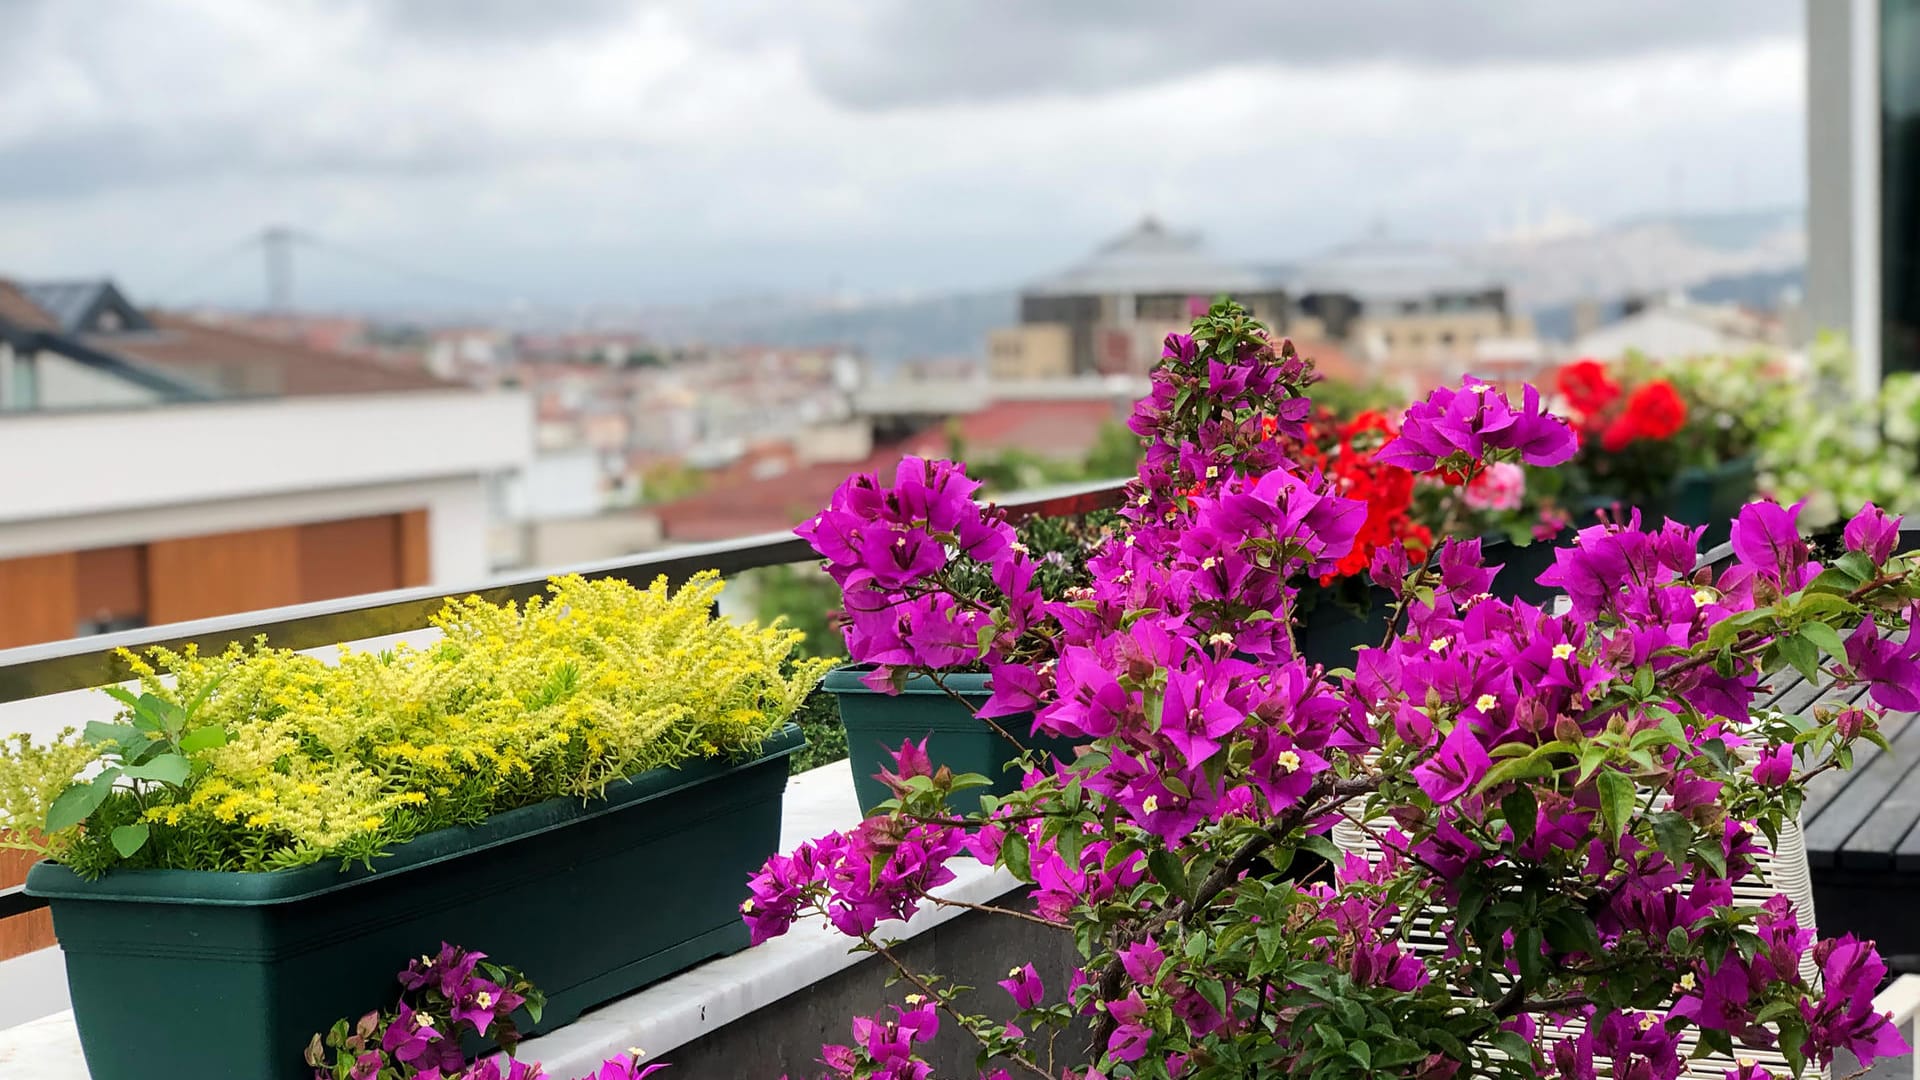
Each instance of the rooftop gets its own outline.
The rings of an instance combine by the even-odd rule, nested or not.
[[[1292,295],[1345,294],[1362,301],[1387,302],[1420,299],[1439,294],[1453,295],[1480,292],[1501,287],[1501,282],[1444,250],[1393,239],[1378,234],[1334,248],[1292,265],[1273,269],[1271,273]]]
[[[1207,251],[1199,232],[1174,232],[1150,215],[1132,229],[1102,245],[1085,260],[1025,291],[1030,295],[1186,294],[1206,296],[1257,289],[1262,284],[1259,276],[1246,268],[1218,259]]]

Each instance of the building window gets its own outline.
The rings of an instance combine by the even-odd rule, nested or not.
[[[1920,370],[1920,0],[1880,0],[1881,149],[1881,230],[1882,348],[1884,372]]]

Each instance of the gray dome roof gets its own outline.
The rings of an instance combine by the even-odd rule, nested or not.
[[[1454,294],[1478,292],[1502,286],[1496,278],[1441,249],[1394,242],[1378,236],[1342,245],[1290,267],[1284,274],[1285,287],[1294,295],[1334,293],[1350,295],[1362,300],[1387,301],[1424,298],[1437,293]]]
[[[1066,296],[1128,294],[1176,294],[1209,295],[1260,289],[1262,280],[1252,270],[1216,259],[1206,251],[1200,234],[1172,232],[1150,215],[1128,232],[1104,244],[1085,260],[1053,277],[1040,282],[1027,290],[1030,295]]]

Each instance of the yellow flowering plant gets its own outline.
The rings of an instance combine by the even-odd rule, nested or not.
[[[790,659],[800,634],[781,625],[738,624],[713,614],[723,582],[705,572],[675,591],[662,578],[643,590],[618,580],[554,579],[546,596],[503,607],[474,598],[450,602],[433,621],[444,635],[436,643],[375,653],[345,650],[336,664],[257,643],[211,656],[160,649],[130,659],[140,689],[114,691],[124,706],[116,720],[39,746],[23,738],[0,750],[0,812],[13,827],[8,844],[43,852],[88,877],[118,866],[240,871],[272,870],[332,859],[367,862],[391,846],[430,831],[561,796],[590,800],[616,780],[655,768],[750,752],[788,720],[833,661]]]

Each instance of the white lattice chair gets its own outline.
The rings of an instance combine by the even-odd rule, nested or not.
[[[1815,920],[1812,885],[1803,834],[1796,821],[1781,829],[1777,851],[1763,851],[1755,860],[1756,870],[1733,889],[1735,904],[1758,906],[1778,893],[1788,898],[1802,927],[1814,928]],[[1331,837],[1338,848],[1376,862],[1383,854],[1369,830],[1350,820],[1337,824]],[[1406,946],[1416,952],[1439,953],[1447,947],[1444,936],[1433,932],[1430,918],[1417,915],[1406,935]],[[1720,1054],[1689,1061],[1684,1075],[1699,1080],[1721,1080],[1735,1063]],[[1775,1049],[1747,1048],[1736,1042],[1737,1055],[1758,1061],[1777,1075],[1791,1075],[1783,1056]],[[1809,951],[1802,961],[1802,975],[1812,985],[1818,976]],[[1544,1029],[1549,1038],[1578,1034],[1582,1026],[1562,1027],[1549,1026]],[[1682,1055],[1692,1055],[1697,1043],[1690,1034],[1682,1043]],[[1764,850],[1765,836],[1758,837]]]

